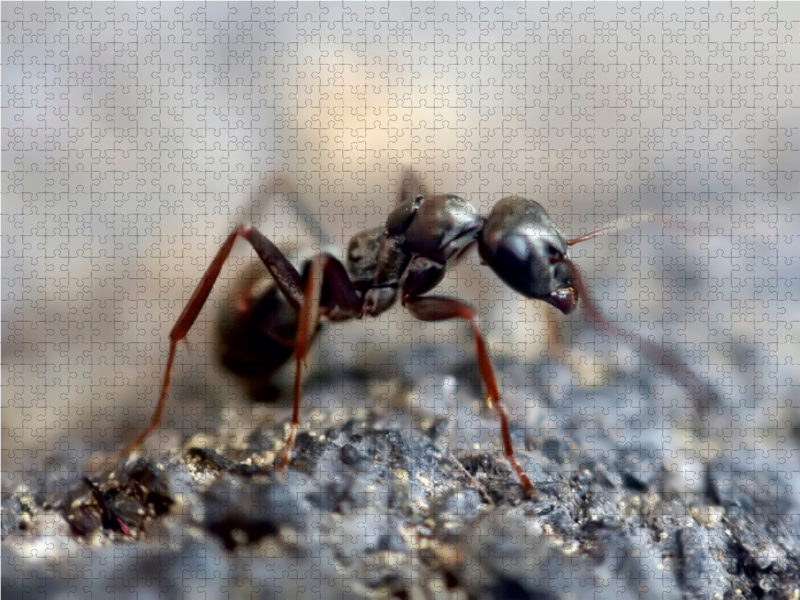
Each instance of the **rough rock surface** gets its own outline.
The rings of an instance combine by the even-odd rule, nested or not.
[[[585,450],[573,438],[541,436],[541,430],[514,427],[519,459],[540,493],[539,501],[527,500],[499,449],[453,450],[448,440],[458,437],[458,416],[443,416],[419,426],[399,411],[375,411],[360,420],[316,422],[320,427],[300,432],[289,470],[276,472],[270,467],[283,444],[284,429],[256,429],[236,448],[219,443],[198,447],[196,435],[183,449],[152,453],[99,472],[68,471],[31,474],[15,492],[5,494],[2,502],[3,598],[127,597],[135,588],[139,598],[376,598],[586,598],[599,593],[616,598],[797,598],[800,575],[799,509],[783,474],[758,453],[708,460],[700,493],[675,493],[665,483],[665,468],[650,448],[625,444]],[[491,414],[479,418],[491,429]]]

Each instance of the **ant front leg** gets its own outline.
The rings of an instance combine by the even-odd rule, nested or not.
[[[633,343],[638,342],[640,352],[654,364],[666,367],[684,388],[689,396],[693,400],[700,419],[718,403],[718,396],[709,382],[701,380],[679,354],[665,351],[663,346],[642,337],[633,331],[626,331],[603,316],[589,291],[584,278],[579,269],[574,265],[574,283],[578,291],[578,296],[582,301],[587,320],[599,331],[606,331],[621,339],[630,338]],[[617,227],[617,222],[612,222],[596,230],[569,240],[568,246],[572,246],[605,234]],[[651,219],[656,219],[665,226],[673,224],[655,215],[649,215]],[[703,225],[695,223],[699,228]],[[692,222],[687,220],[684,225]]]
[[[436,296],[427,296],[415,298],[404,297],[403,304],[413,316],[423,321],[429,321],[433,322],[454,319],[468,321],[471,325],[476,344],[481,375],[487,388],[487,396],[486,403],[490,408],[494,407],[500,419],[502,439],[506,456],[515,472],[527,496],[538,501],[538,495],[532,483],[517,461],[515,456],[509,428],[508,419],[502,404],[502,400],[497,382],[494,374],[488,349],[479,328],[475,311],[465,303],[451,298]]]
[[[165,373],[157,406],[150,423],[135,439],[122,450],[120,457],[124,458],[139,447],[150,434],[159,427],[167,400],[177,345],[186,335],[193,325],[206,302],[236,239],[241,236],[250,243],[272,276],[280,290],[291,304],[298,309],[303,301],[302,278],[294,267],[271,241],[262,234],[248,225],[242,225],[233,231],[223,244],[186,305],[169,335],[170,346]]]
[[[631,338],[631,342],[638,342],[638,351],[655,365],[667,366],[669,371],[684,388],[691,399],[696,402],[696,409],[702,411],[700,415],[710,410],[717,402],[717,397],[710,384],[701,381],[685,361],[681,359],[680,355],[666,352],[662,345],[654,343],[633,332],[626,332],[615,323],[605,318],[600,312],[597,305],[588,289],[584,277],[576,266],[575,271],[575,282],[587,319],[596,330],[606,332],[615,336],[619,339]],[[597,233],[593,232],[582,237],[590,239]]]

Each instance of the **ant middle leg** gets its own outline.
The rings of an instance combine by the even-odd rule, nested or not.
[[[301,385],[303,368],[307,366],[306,357],[320,319],[323,315],[332,320],[348,320],[359,316],[362,309],[362,299],[356,291],[343,265],[331,255],[324,253],[311,259],[305,269],[304,299],[301,310],[295,338],[295,348],[296,368],[293,392],[293,408],[289,431],[279,458],[275,462],[275,469],[283,469],[289,464],[300,422]]]

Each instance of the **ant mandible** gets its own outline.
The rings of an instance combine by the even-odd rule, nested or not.
[[[415,317],[423,321],[465,320],[471,325],[477,349],[480,373],[487,390],[487,405],[499,414],[504,451],[527,496],[536,498],[536,489],[516,460],[506,415],[487,346],[479,328],[476,311],[460,300],[443,296],[424,296],[441,282],[447,270],[476,243],[482,260],[511,288],[529,298],[543,300],[565,314],[572,313],[580,299],[589,300],[583,278],[569,256],[569,247],[603,233],[602,229],[567,241],[538,202],[514,195],[500,200],[485,218],[467,201],[453,194],[408,197],[395,207],[383,226],[359,233],[349,243],[346,266],[329,253],[322,253],[307,261],[301,274],[268,238],[247,224],[237,227],[222,245],[170,333],[170,349],[158,404],[150,424],[122,452],[123,457],[140,446],[149,434],[158,428],[166,405],[177,345],[187,334],[207,300],[236,239],[242,237],[250,243],[274,280],[274,285],[237,317],[236,327],[261,343],[262,360],[247,364],[247,360],[238,360],[240,374],[249,370],[273,372],[295,355],[297,368],[294,380],[292,420],[286,442],[275,466],[281,469],[288,464],[300,421],[301,374],[310,343],[318,331],[320,320],[341,321],[378,316],[393,306],[399,296],[402,305]]]

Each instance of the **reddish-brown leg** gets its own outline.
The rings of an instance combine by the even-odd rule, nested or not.
[[[601,315],[587,287],[584,278],[576,267],[575,272],[575,283],[588,321],[598,330],[605,331],[623,340],[627,336],[639,341],[639,351],[654,364],[659,364],[669,368],[674,377],[680,382],[688,393],[698,404],[697,409],[704,411],[708,410],[718,401],[710,385],[701,381],[688,365],[681,361],[678,355],[668,354],[661,345],[645,340],[635,333],[625,331]],[[693,386],[692,381],[698,382]]]
[[[338,311],[339,318],[353,318],[361,312],[361,300],[355,291],[343,265],[331,255],[321,254],[311,259],[306,277],[303,306],[301,310],[295,342],[296,371],[294,381],[292,418],[289,431],[282,451],[275,463],[275,469],[283,469],[289,464],[300,420],[301,387],[303,367],[307,367],[306,358],[317,324],[320,318],[323,284],[327,285],[332,295],[332,304],[325,307],[325,312]]]
[[[301,279],[300,275],[271,241],[250,226],[240,226],[230,234],[223,244],[186,305],[169,335],[170,346],[165,373],[157,406],[150,424],[130,443],[120,452],[123,458],[139,447],[150,434],[159,427],[167,399],[177,346],[194,324],[207,299],[236,240],[240,236],[249,241],[270,272],[281,291],[289,301],[299,307],[302,300]]]
[[[312,260],[307,281],[305,285],[304,301],[298,324],[298,329],[295,342],[296,369],[293,394],[293,411],[289,431],[281,453],[274,465],[276,469],[283,469],[288,465],[295,442],[300,417],[301,385],[302,367],[307,366],[306,359],[311,333],[313,329],[312,320],[315,324],[318,318],[321,289],[320,272],[318,260]]]
[[[707,411],[717,402],[717,397],[709,383],[701,381],[688,365],[680,361],[679,357],[665,352],[662,346],[641,338],[638,334],[625,331],[601,315],[589,292],[582,275],[576,266],[575,271],[578,296],[582,301],[587,318],[596,329],[606,331],[619,338],[631,337],[639,341],[641,353],[654,363],[669,367],[671,372],[698,404],[698,410]],[[570,247],[607,233],[620,226],[616,221],[588,233],[571,239],[567,242]],[[658,215],[641,215],[652,222],[660,223],[668,227],[674,224],[685,226],[691,225],[702,230],[703,224],[695,220],[674,221]],[[621,228],[628,229],[631,225]],[[692,381],[697,382],[693,386]]]
[[[477,322],[477,315],[471,307],[457,300],[451,298],[435,296],[428,296],[414,299],[404,298],[403,305],[417,318],[424,321],[439,321],[453,319],[458,319],[467,321],[471,324],[477,348],[477,352],[481,374],[487,388],[487,405],[495,409],[500,418],[502,439],[506,456],[515,472],[526,494],[534,500],[538,500],[538,495],[532,483],[518,463],[515,456],[511,438],[507,416],[502,405],[502,400],[492,367],[489,353]]]

